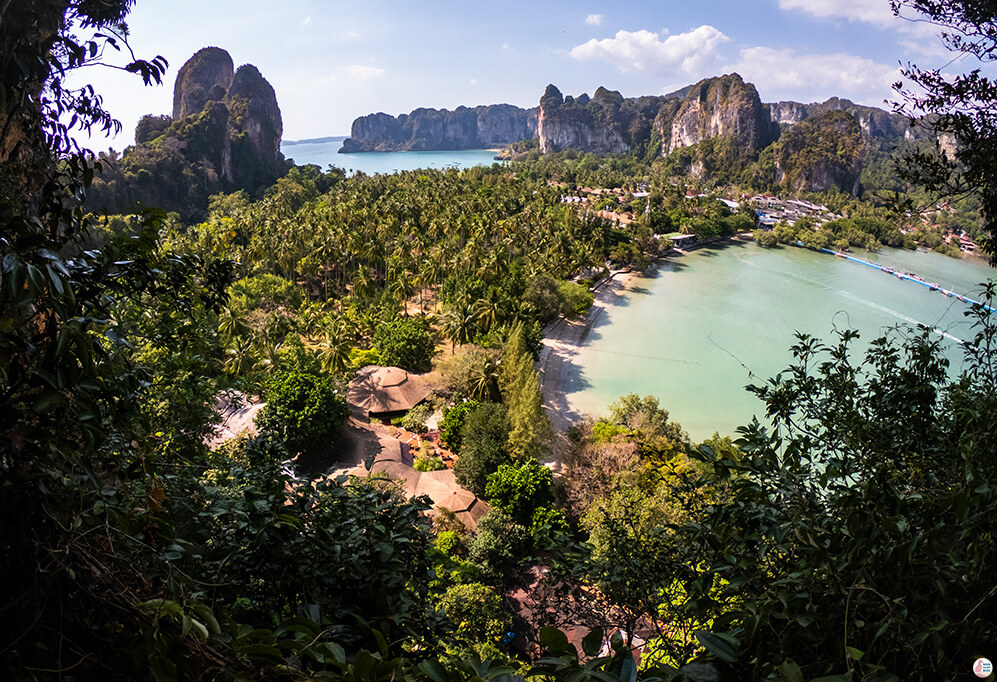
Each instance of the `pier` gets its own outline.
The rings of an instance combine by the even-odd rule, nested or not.
[[[936,283],[927,282],[922,278],[912,273],[903,272],[887,266],[883,266],[843,253],[824,248],[820,252],[826,253],[876,269],[900,279],[912,282],[968,304],[981,306],[990,312],[997,312],[994,308],[981,303],[956,292],[951,291],[942,287]],[[796,243],[800,246],[806,246],[801,242]]]

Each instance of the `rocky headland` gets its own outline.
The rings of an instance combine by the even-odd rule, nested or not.
[[[230,53],[218,47],[207,47],[200,50],[181,67],[175,81],[172,113],[168,115],[146,115],[138,122],[135,135],[136,144],[125,149],[121,155],[105,154],[108,170],[94,182],[87,206],[119,212],[138,202],[179,212],[184,218],[197,218],[206,210],[208,197],[214,193],[244,190],[252,196],[273,184],[289,166],[280,152],[282,117],[274,89],[255,66],[247,64],[235,69]]]
[[[865,149],[915,137],[906,117],[835,97],[819,103],[782,102],[762,103],[756,87],[735,73],[703,80],[668,95],[624,98],[620,93],[601,87],[592,95],[565,96],[555,85],[548,85],[536,108],[524,109],[506,104],[448,110],[421,109],[396,117],[381,113],[360,117],[353,122],[352,136],[344,142],[342,152],[464,149],[509,146],[505,158],[537,149],[541,155],[571,149],[584,153],[613,154],[636,152],[646,158],[668,157],[682,151],[690,173],[702,176],[710,165],[696,156],[696,148],[705,142],[723,140],[728,154],[745,163],[758,159],[761,151],[772,145],[775,179],[793,191],[822,191],[833,188],[855,193]],[[807,152],[809,142],[818,144]]]
[[[340,151],[344,153],[378,151],[417,151],[483,149],[503,147],[517,141],[535,136],[537,128],[537,109],[524,109],[506,104],[498,104],[489,106],[459,107],[454,110],[421,108],[395,117],[381,112],[358,118],[353,122],[350,137],[345,140]]]

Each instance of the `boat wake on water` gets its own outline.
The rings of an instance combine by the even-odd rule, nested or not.
[[[916,327],[921,327],[929,329],[940,336],[965,346],[966,342],[959,338],[934,325],[927,325],[911,317],[870,300],[865,299],[850,292],[842,290],[836,290],[838,294],[848,299],[874,309],[878,310],[894,317]]]

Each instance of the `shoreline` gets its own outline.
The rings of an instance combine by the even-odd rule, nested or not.
[[[592,306],[578,319],[559,318],[549,323],[545,329],[542,347],[537,365],[544,410],[548,417],[555,435],[553,454],[555,466],[566,443],[568,429],[586,416],[578,413],[567,397],[566,391],[562,390],[566,371],[570,371],[573,359],[584,344],[592,328],[602,316],[606,309],[612,305],[631,288],[634,281],[644,276],[643,272],[627,269],[613,271],[597,282],[592,288],[595,298]],[[655,259],[649,269],[660,259]]]
[[[577,319],[557,318],[545,327],[541,350],[537,365],[544,408],[556,437],[553,452],[553,467],[559,467],[559,456],[566,444],[568,429],[590,415],[580,413],[568,398],[564,385],[579,349],[584,345],[591,330],[607,309],[632,288],[634,281],[647,276],[663,261],[670,257],[682,256],[690,252],[722,242],[733,242],[752,241],[750,232],[696,243],[687,249],[673,248],[653,258],[643,272],[628,268],[612,271],[593,285],[591,290],[595,296],[592,307]]]

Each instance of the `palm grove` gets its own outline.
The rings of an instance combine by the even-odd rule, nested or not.
[[[648,219],[624,229],[567,207],[543,174],[579,172],[565,160],[515,167],[348,178],[312,167],[294,168],[257,200],[240,193],[213,197],[204,221],[190,225],[155,209],[101,221],[81,209],[95,162],[73,145],[67,124],[109,130],[116,126],[93,91],[64,89],[64,73],[127,41],[123,23],[131,2],[50,1],[3,7],[2,173],[3,177],[0,525],[4,582],[0,654],[5,673],[19,679],[228,677],[472,679],[534,674],[559,679],[951,679],[995,642],[993,566],[997,411],[992,350],[997,330],[986,308],[969,310],[976,324],[963,369],[955,378],[926,330],[899,330],[875,341],[861,359],[849,354],[853,331],[827,342],[799,335],[792,368],[753,390],[764,404],[767,420],[695,445],[653,397],[624,396],[605,417],[571,429],[557,479],[540,463],[552,446],[533,363],[544,322],[584,311],[592,296],[570,277],[610,262],[642,266],[655,249]],[[344,382],[357,367],[377,361],[422,371],[432,363],[439,339],[455,352],[443,365],[444,438],[459,455],[459,479],[493,506],[472,536],[446,515],[430,522],[424,499],[406,500],[388,480],[306,477],[286,464],[294,454],[301,463],[333,440],[345,417]],[[984,107],[965,115],[963,103],[992,101],[993,85],[977,73],[960,80],[910,67],[907,74],[930,94],[910,97],[911,109],[966,142],[953,159],[923,151],[902,161],[903,176],[938,190],[975,193],[990,228],[992,117]],[[914,1],[902,5],[953,28],[947,45],[988,59],[994,52],[994,18],[984,3]],[[235,388],[267,397],[258,436],[207,449],[216,396]],[[656,220],[721,232],[738,227],[729,215],[692,209],[671,183],[651,177]],[[166,65],[160,58],[125,65],[148,82],[160,80]],[[513,613],[504,594],[527,592],[530,608]],[[591,629],[578,650],[558,628]],[[507,631],[528,639],[527,654],[505,645]],[[644,641],[638,667],[630,649]]]

